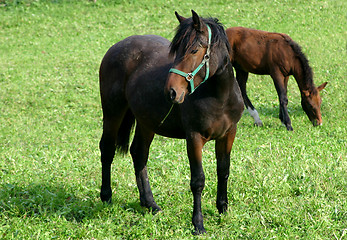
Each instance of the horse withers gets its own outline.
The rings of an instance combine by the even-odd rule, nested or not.
[[[240,27],[233,27],[225,30],[232,49],[230,57],[236,72],[236,78],[239,84],[246,107],[255,121],[255,125],[262,126],[262,123],[257,112],[247,95],[246,86],[249,72],[262,75],[270,75],[272,78],[277,91],[280,106],[279,117],[288,130],[293,130],[287,108],[288,103],[287,92],[287,87],[289,76],[293,75],[297,83],[301,93],[301,104],[303,109],[314,126],[322,125],[321,109],[321,99],[319,92],[326,86],[327,82],[317,87],[314,84],[312,70],[306,57],[302,51],[300,46],[286,34],[269,32]]]
[[[150,146],[155,134],[161,135],[172,138],[186,139],[191,175],[190,185],[194,198],[194,206],[192,220],[196,234],[205,233],[201,209],[201,194],[205,184],[205,180],[202,164],[202,148],[207,141],[215,139],[215,146],[217,162],[218,189],[216,202],[219,212],[225,212],[227,208],[227,181],[229,173],[230,155],[236,132],[237,123],[241,117],[244,108],[240,89],[233,75],[233,71],[229,56],[229,44],[224,29],[215,18],[203,19],[193,12],[193,17],[186,19],[175,13],[180,22],[177,32],[170,47],[170,42],[162,37],[150,35],[140,36],[131,36],[119,42],[110,48],[102,60],[99,73],[101,98],[103,113],[103,132],[100,145],[102,168],[102,184],[100,194],[102,201],[110,202],[112,197],[111,182],[111,165],[116,151],[124,153],[128,151],[131,128],[136,124],[134,137],[130,149],[135,171],[136,180],[140,197],[140,204],[156,212],[162,210],[155,201],[150,186],[147,171],[147,163]],[[185,77],[176,74],[180,71],[195,72],[189,87]],[[209,56],[205,55],[209,47]],[[210,29],[210,35],[207,30],[208,25]],[[199,67],[197,71],[192,70]]]

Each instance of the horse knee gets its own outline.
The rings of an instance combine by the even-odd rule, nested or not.
[[[133,143],[130,148],[130,152],[133,162],[135,173],[136,176],[140,176],[138,175],[145,169],[147,162],[147,155],[142,152],[136,145],[137,144]]]
[[[202,175],[197,178],[192,178],[190,183],[191,191],[194,193],[200,193],[200,195],[203,190],[205,185],[205,177],[206,176]]]
[[[288,103],[288,99],[286,95],[282,95],[281,97],[280,95],[279,101],[281,106],[286,107],[287,107]]]

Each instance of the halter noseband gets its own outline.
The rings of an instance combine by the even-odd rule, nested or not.
[[[189,93],[192,94],[195,90],[195,89],[201,85],[203,83],[209,78],[209,65],[210,53],[211,37],[212,35],[210,27],[206,24],[208,31],[209,36],[208,41],[208,45],[206,53],[202,61],[198,67],[192,72],[190,73],[186,73],[174,68],[172,68],[168,71],[174,73],[175,73],[185,78],[186,80],[190,85],[191,92]],[[206,72],[204,80],[195,88],[194,87],[194,77],[200,70],[206,63]]]

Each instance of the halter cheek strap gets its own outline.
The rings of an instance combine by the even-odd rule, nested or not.
[[[208,39],[208,45],[206,53],[202,61],[198,67],[192,72],[190,73],[186,73],[177,69],[173,68],[171,68],[168,72],[177,74],[185,78],[188,83],[189,83],[191,91],[190,94],[192,94],[196,89],[197,88],[209,78],[209,67],[210,51],[211,39],[212,35],[210,27],[206,24],[208,31],[209,38]],[[194,85],[194,77],[200,70],[206,63],[206,72],[204,80],[195,88]]]

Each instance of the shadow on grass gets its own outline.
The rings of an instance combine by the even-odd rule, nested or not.
[[[91,198],[90,194],[84,198],[77,197],[62,186],[32,183],[25,187],[12,184],[4,184],[0,186],[0,209],[1,215],[9,217],[40,217],[45,218],[55,216],[60,217],[64,217],[66,220],[80,222],[85,218],[95,218],[101,210],[108,205],[102,203],[99,198]]]
[[[81,222],[85,219],[92,219],[100,217],[101,212],[105,211],[105,209],[110,209],[119,207],[123,211],[129,211],[141,215],[152,214],[151,211],[146,208],[141,206],[139,200],[133,201],[124,198],[120,198],[117,194],[113,194],[112,199],[112,203],[103,203],[99,197],[99,191],[97,195],[94,191],[85,194],[83,197],[78,197],[73,193],[75,190],[65,186],[56,184],[44,184],[32,183],[26,186],[22,186],[8,183],[0,185],[0,216],[13,217],[37,217],[41,218],[58,217],[62,217],[69,221]]]
[[[138,201],[128,202],[123,205],[124,210],[139,214],[143,215],[148,214],[152,214],[151,210],[145,207],[141,206],[140,201],[139,199]],[[154,213],[153,215],[155,215]]]

